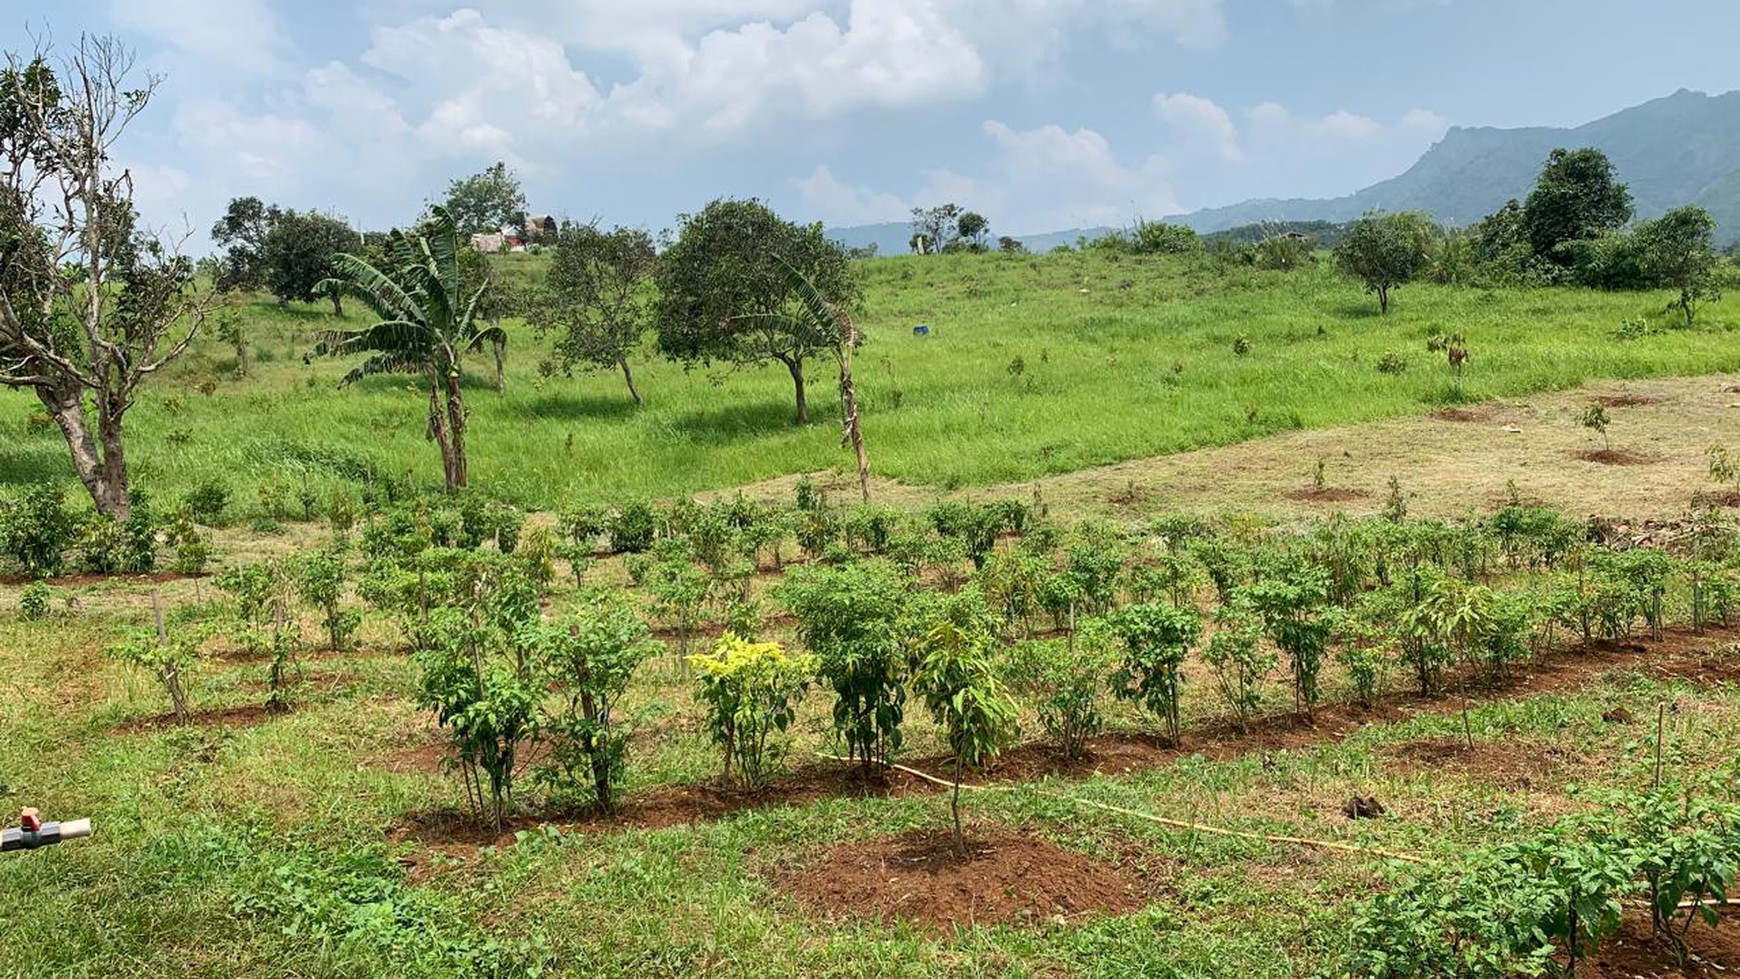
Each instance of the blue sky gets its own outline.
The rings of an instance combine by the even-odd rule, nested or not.
[[[118,150],[150,222],[172,230],[195,229],[194,251],[230,196],[252,194],[290,207],[327,209],[373,229],[408,221],[452,179],[504,158],[522,174],[533,210],[659,229],[718,195],[762,196],[788,216],[844,225],[901,219],[911,206],[953,201],[986,213],[998,233],[1025,234],[1153,217],[1256,197],[1340,195],[1401,171],[1453,125],[1575,125],[1683,87],[1720,93],[1740,86],[1740,4],[1719,0],[595,0],[12,0],[9,50],[29,44],[23,27],[68,41],[82,31],[119,34],[138,50],[141,68],[165,76],[154,103]]]

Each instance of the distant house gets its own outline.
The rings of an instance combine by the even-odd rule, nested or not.
[[[523,228],[525,239],[528,243],[536,243],[545,244],[555,242],[558,232],[558,225],[556,220],[552,215],[546,214],[527,215]]]
[[[491,254],[502,251],[506,245],[506,236],[500,233],[476,233],[471,236],[470,243],[472,248],[480,253]]]

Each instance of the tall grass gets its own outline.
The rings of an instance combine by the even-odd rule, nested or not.
[[[1434,333],[1461,331],[1471,350],[1463,399],[1475,400],[1569,387],[1594,379],[1694,374],[1740,369],[1740,348],[1729,336],[1727,307],[1710,306],[1699,329],[1668,331],[1664,296],[1565,289],[1484,289],[1412,285],[1398,291],[1392,315],[1378,317],[1376,302],[1326,266],[1288,273],[1229,268],[1208,261],[1067,254],[884,258],[865,262],[864,335],[857,371],[872,464],[878,476],[947,487],[984,485],[1308,428],[1412,413],[1455,398],[1446,364],[1424,347]],[[473,482],[524,505],[680,495],[796,472],[843,467],[828,362],[810,365],[814,425],[793,426],[790,382],[783,369],[689,370],[644,356],[637,369],[648,404],[636,410],[616,373],[544,378],[537,368],[548,348],[514,322],[506,395],[490,390],[481,356],[469,392]],[[302,360],[311,332],[328,322],[321,307],[281,311],[267,301],[241,306],[255,356],[247,379],[230,378],[234,355],[216,339],[204,339],[174,371],[149,388],[132,417],[132,450],[141,483],[172,499],[204,480],[223,482],[246,504],[271,479],[298,490],[305,473],[317,491],[374,472],[439,485],[438,453],[424,439],[423,403],[404,378],[374,378],[342,392],[334,386],[348,363]],[[71,476],[56,432],[27,420],[36,403],[28,394],[0,392],[0,484]],[[1622,321],[1643,315],[1664,328],[1632,341],[1612,338]],[[1404,374],[1380,374],[1374,365],[1388,351],[1407,360]],[[1250,341],[1246,356],[1233,352],[1239,335]],[[218,384],[209,397],[196,390],[207,379]]]

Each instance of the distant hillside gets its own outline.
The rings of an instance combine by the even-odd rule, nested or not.
[[[891,222],[879,224],[827,229],[828,236],[849,248],[864,248],[874,244],[879,255],[899,255],[908,253],[913,226],[908,222]],[[1017,237],[1030,252],[1045,253],[1062,244],[1074,245],[1079,238],[1096,239],[1117,229],[1100,228],[1078,229]],[[998,233],[993,226],[993,235]]]
[[[1465,226],[1492,212],[1509,199],[1525,197],[1548,153],[1555,147],[1597,146],[1611,158],[1621,179],[1630,185],[1640,219],[1654,217],[1673,207],[1691,203],[1706,207],[1717,220],[1719,241],[1740,235],[1740,91],[1714,96],[1683,90],[1672,95],[1636,106],[1576,128],[1453,128],[1406,172],[1345,197],[1325,200],[1255,200],[1175,218],[1205,233],[1266,221],[1348,221],[1372,210],[1425,210],[1450,225]]]

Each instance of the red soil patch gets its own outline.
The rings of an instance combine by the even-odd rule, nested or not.
[[[1627,466],[1650,465],[1660,460],[1654,457],[1622,450],[1602,449],[1585,451],[1573,454],[1575,459],[1604,465]]]
[[[249,704],[230,708],[194,711],[185,726],[205,728],[235,728],[255,726],[287,711],[270,711],[262,704]],[[126,721],[111,727],[113,733],[132,733],[156,730],[167,727],[181,726],[172,712]]]
[[[1428,417],[1435,420],[1453,422],[1479,422],[1489,420],[1492,416],[1492,412],[1488,409],[1442,408],[1428,413]]]
[[[1283,495],[1289,500],[1311,502],[1346,502],[1370,497],[1370,493],[1364,490],[1346,488],[1324,487],[1314,487],[1289,491]]]
[[[957,849],[952,832],[916,831],[900,835],[844,844],[825,853],[819,861],[777,880],[782,889],[804,905],[831,917],[911,922],[930,931],[946,933],[980,925],[1030,925],[1095,916],[1127,914],[1144,906],[1141,884],[1122,870],[1029,836],[1005,832],[969,839],[965,857]]]
[[[1594,955],[1579,964],[1577,975],[1586,979],[1666,979],[1671,976],[1701,979],[1730,975],[1740,967],[1740,924],[1730,919],[1713,929],[1699,922],[1686,934],[1687,961],[1681,966],[1669,942],[1652,934],[1648,920],[1643,917],[1628,917],[1619,933],[1601,944]]]
[[[1598,396],[1592,399],[1596,403],[1608,408],[1620,408],[1652,405],[1660,403],[1660,398],[1649,395],[1633,393],[1621,393],[1623,394]]]

